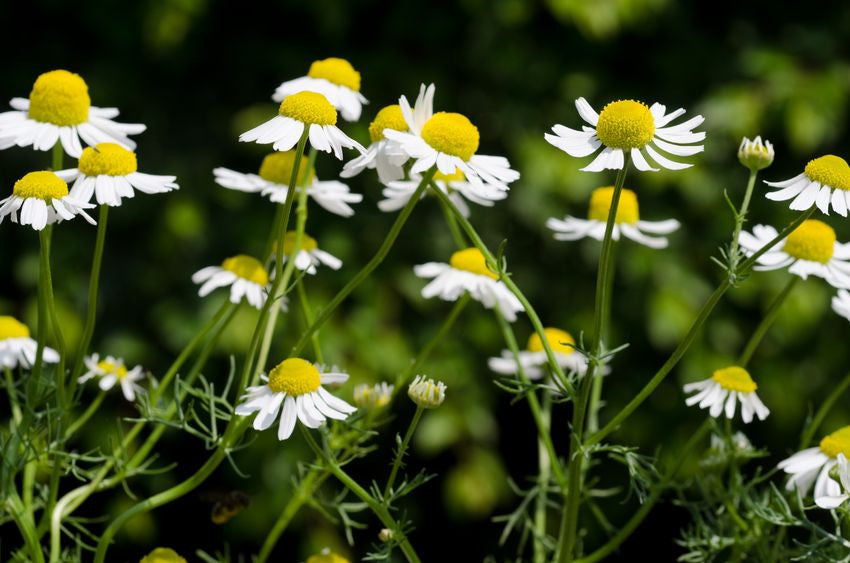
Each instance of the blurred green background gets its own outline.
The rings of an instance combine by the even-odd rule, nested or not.
[[[42,1],[0,3],[4,60],[0,97],[27,96],[37,74],[60,67],[78,72],[88,81],[93,105],[120,107],[122,121],[147,123],[148,131],[138,137],[140,171],[178,175],[180,192],[130,200],[110,215],[95,351],[121,355],[158,375],[224,297],[222,291],[201,301],[189,279],[195,270],[237,253],[259,253],[274,211],[267,200],[217,187],[210,172],[217,166],[255,172],[265,151],[236,141],[238,134],[274,114],[270,94],[281,81],[305,74],[312,60],[332,56],[348,58],[362,74],[362,92],[370,100],[361,123],[343,125],[346,132],[366,143],[368,122],[379,108],[416,93],[421,82],[437,84],[436,108],[466,113],[480,129],[482,154],[505,154],[522,174],[507,200],[490,209],[473,207],[472,219],[493,247],[506,237],[509,267],[547,324],[577,333],[590,328],[597,242],[558,243],[543,226],[547,216],[584,215],[590,189],[613,182],[614,173],[579,173],[586,160],[572,159],[544,142],[543,134],[553,123],[580,124],[572,100],[583,95],[597,108],[614,99],[634,98],[706,115],[707,149],[686,172],[631,173],[626,186],[638,191],[643,219],[678,218],[683,225],[667,251],[655,251],[626,242],[619,251],[614,310],[616,343],[630,342],[607,381],[605,416],[629,400],[672,350],[721,274],[709,259],[730,236],[732,221],[722,190],[739,202],[747,175],[734,158],[741,136],[761,134],[776,144],[777,160],[762,176],[776,181],[798,174],[809,159],[829,152],[847,157],[850,4],[835,1],[778,5],[774,2],[690,3],[667,0],[522,0],[241,2],[172,0],[58,2]],[[508,561],[515,546],[497,547],[501,527],[490,520],[518,502],[507,484],[508,475],[524,488],[536,465],[534,430],[526,409],[494,386],[485,360],[503,347],[491,314],[472,306],[424,370],[449,384],[447,405],[425,417],[408,467],[441,474],[403,506],[416,529],[411,538],[425,560],[480,561],[489,555]],[[450,305],[421,299],[412,264],[447,259],[454,248],[435,201],[423,201],[386,263],[338,312],[322,334],[327,358],[351,371],[352,383],[392,378],[436,329]],[[799,286],[750,365],[772,417],[745,429],[754,443],[772,450],[772,464],[795,447],[805,417],[847,369],[846,347],[850,326],[829,310],[830,287],[817,278]],[[111,554],[115,561],[135,561],[156,545],[168,545],[189,556],[197,549],[254,553],[289,495],[295,463],[309,457],[299,438],[280,445],[269,431],[236,457],[247,481],[224,464],[203,491],[242,489],[255,499],[249,509],[224,526],[213,525],[201,494],[188,496],[126,526]],[[734,359],[788,274],[760,272],[726,298],[680,366],[614,437],[649,454],[669,455],[701,423],[706,413],[685,407],[680,383],[705,377]],[[381,188],[374,174],[365,173],[349,183],[366,197],[348,220],[311,205],[308,232],[346,264],[340,272],[323,271],[307,281],[315,307],[324,303],[377,248],[393,218],[376,210]],[[81,220],[57,228],[54,246],[56,286],[68,335],[78,335],[95,230]],[[37,238],[32,231],[5,223],[0,227],[1,313],[24,317],[34,327]],[[339,529],[308,507],[278,543],[277,561],[299,561],[327,544],[358,559],[379,531],[374,521],[347,548]],[[175,431],[164,441],[159,464],[179,463],[167,473],[131,484],[138,496],[162,490],[195,470],[205,458],[203,445]],[[686,513],[660,505],[623,551],[670,561],[679,552],[673,541]],[[230,353],[240,357],[254,324],[253,313],[242,313],[206,370],[211,379],[224,378]],[[0,153],[0,186],[8,193],[17,177],[49,164],[49,154],[14,148]],[[402,400],[377,454],[351,468],[362,479],[387,473],[394,432],[404,429],[413,409]],[[111,396],[79,446],[103,445],[118,415],[133,416],[133,410]],[[781,225],[792,217],[785,205],[767,201],[757,187],[750,220]],[[120,490],[103,495],[80,513],[92,515],[126,508],[132,500]],[[302,324],[296,310],[275,341],[272,358],[287,351]],[[621,503],[626,491],[603,504],[615,525],[634,511],[634,499]],[[555,410],[556,440],[566,445],[568,407]],[[602,486],[626,485],[626,471],[616,466],[602,474]],[[341,165],[325,155],[318,162],[319,177],[334,179]],[[844,409],[835,408],[823,431],[847,423]],[[829,217],[842,242],[850,238],[846,219]],[[521,340],[531,331],[523,317],[515,325]]]

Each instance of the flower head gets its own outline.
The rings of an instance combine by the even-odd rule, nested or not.
[[[772,164],[775,155],[773,145],[768,141],[763,141],[759,135],[752,140],[745,137],[743,138],[738,151],[738,159],[741,164],[752,171],[757,171],[766,168]]]
[[[448,176],[439,172],[435,173],[432,185],[447,195],[463,216],[468,217],[470,213],[469,207],[466,202],[469,201],[487,207],[491,207],[498,201],[506,199],[508,194],[508,189],[495,185],[469,182],[463,173],[459,171]],[[378,202],[379,209],[386,212],[397,211],[406,205],[415,192],[421,180],[420,175],[412,175],[409,180],[389,182],[382,192],[384,199]],[[422,197],[430,192],[424,190]]]
[[[713,417],[718,417],[724,411],[727,418],[733,419],[737,405],[740,401],[742,418],[745,423],[751,422],[754,414],[762,421],[769,415],[769,410],[762,402],[756,393],[758,387],[751,377],[748,371],[739,366],[731,366],[715,371],[711,378],[698,382],[686,384],[684,388],[685,393],[698,392],[685,400],[688,407],[698,403],[699,408],[710,408],[709,414]]]
[[[172,549],[160,547],[155,549],[147,555],[141,559],[139,563],[187,563],[186,559],[182,557]]]
[[[202,284],[198,293],[200,297],[204,297],[219,287],[230,286],[230,301],[237,304],[244,298],[251,305],[258,309],[262,308],[266,300],[269,281],[269,275],[262,263],[257,259],[247,255],[237,255],[224,260],[220,266],[211,266],[203,268],[195,273],[192,277],[193,284]]]
[[[319,93],[326,97],[329,101],[341,114],[346,121],[358,121],[362,110],[362,105],[367,104],[368,100],[360,93],[361,83],[361,75],[346,59],[332,57],[327,59],[313,61],[306,76],[301,77],[282,83],[276,90],[272,97],[274,101],[281,102],[287,97],[299,92],[310,91]]]
[[[846,479],[848,475],[847,458],[850,454],[850,426],[845,426],[823,438],[817,447],[809,448],[800,451],[779,463],[778,467],[790,476],[786,486],[787,490],[797,489],[802,495],[806,495],[814,483],[814,500],[821,508],[835,508],[846,500],[847,495],[842,494],[842,486],[830,476],[830,471],[838,465],[840,478],[846,490],[850,483]]]
[[[767,198],[776,201],[784,201],[791,200],[790,209],[799,211],[806,210],[816,205],[821,212],[828,215],[830,207],[838,214],[846,217],[850,202],[850,167],[844,158],[833,155],[826,155],[809,161],[802,173],[788,180],[777,182],[764,182],[769,186],[780,189],[765,194]]]
[[[445,398],[446,385],[442,382],[427,378],[418,374],[408,388],[408,395],[419,407],[432,409],[440,406],[443,402]]]
[[[373,385],[365,384],[356,385],[353,391],[353,398],[355,405],[360,408],[369,409],[376,409],[384,407],[389,404],[393,394],[394,386],[385,382],[381,382]]]
[[[0,223],[7,216],[11,216],[12,222],[30,226],[37,231],[43,230],[49,224],[72,219],[77,215],[82,215],[91,225],[96,223],[84,210],[95,206],[69,193],[67,182],[51,171],[29,172],[14,184],[12,195],[0,201]]]
[[[587,363],[587,358],[577,351],[575,345],[575,340],[571,334],[559,328],[549,327],[544,329],[546,340],[554,354],[559,365],[563,368],[582,374],[586,371]],[[535,331],[530,336],[525,350],[519,352],[519,361],[526,376],[530,379],[539,379],[543,377],[548,360],[542,340]],[[489,358],[488,365],[492,371],[502,374],[514,374],[518,372],[517,362],[510,350],[503,350],[500,357]]]
[[[403,165],[407,162],[408,156],[398,143],[386,138],[384,133],[387,129],[396,131],[407,132],[408,126],[399,104],[394,104],[382,108],[368,127],[371,143],[363,154],[346,163],[340,175],[344,178],[352,177],[367,169],[376,169],[381,182],[385,184],[402,179],[404,175]],[[425,103],[422,94],[416,101],[417,107]]]
[[[35,364],[38,345],[36,341],[30,336],[30,332],[27,326],[11,316],[0,316],[0,364],[3,368],[14,369],[20,366],[26,369],[30,368]],[[44,346],[42,354],[43,362],[50,363],[57,363],[60,358],[56,351]]]
[[[128,371],[123,359],[109,356],[101,361],[98,354],[94,354],[84,359],[87,370],[82,376],[78,378],[78,383],[83,383],[94,378],[98,378],[98,384],[101,390],[107,391],[119,384],[125,399],[131,402],[135,400],[136,394],[145,391],[137,382],[144,378],[142,366],[137,366]]]
[[[324,265],[332,269],[337,270],[342,266],[342,261],[331,254],[319,248],[317,240],[305,233],[302,233],[299,250],[295,257],[295,266],[298,270],[305,271],[309,274],[315,274],[318,266]],[[288,231],[284,236],[283,258],[284,262],[289,259],[294,249],[297,235],[296,231]],[[276,241],[273,247],[274,255],[276,255],[278,246]]]

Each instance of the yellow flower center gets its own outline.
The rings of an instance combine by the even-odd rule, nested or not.
[[[330,552],[309,556],[305,563],[350,563],[349,560],[335,553]]]
[[[308,74],[309,78],[324,79],[334,84],[342,86],[359,92],[361,85],[361,76],[346,59],[332,57],[315,61],[311,65]]]
[[[295,151],[285,151],[272,153],[264,157],[259,170],[259,176],[265,180],[286,186],[288,186],[291,180],[295,157]],[[303,185],[306,183],[312,183],[315,177],[315,170],[311,169],[308,176],[307,172],[306,174],[308,162],[307,158],[302,158],[299,167],[298,177],[299,181],[297,185]]]
[[[601,187],[594,190],[591,194],[588,215],[589,219],[603,222],[607,222],[612,202],[614,190],[614,187]],[[626,223],[627,224],[634,224],[638,222],[639,218],[639,208],[636,193],[631,190],[623,188],[621,192],[615,219],[616,224]]]
[[[437,112],[426,122],[421,131],[421,136],[431,147],[440,152],[458,157],[465,161],[475,154],[478,148],[480,138],[478,130],[464,115],[457,113]]]
[[[839,453],[843,453],[846,457],[850,458],[850,426],[846,426],[828,435],[822,439],[819,445],[822,452],[834,459]]]
[[[440,180],[448,183],[451,182],[461,182],[466,180],[464,173],[461,170],[457,169],[454,173],[450,174],[444,174],[438,171],[434,174],[434,180]]]
[[[300,250],[303,251],[310,252],[318,248],[317,241],[313,238],[305,233],[302,233],[300,244]],[[296,233],[295,231],[288,231],[284,237],[284,255],[288,256],[291,255],[295,247]],[[275,242],[275,251],[278,245]]]
[[[311,362],[298,358],[290,358],[285,360],[272,369],[269,375],[268,387],[276,393],[284,392],[288,395],[296,396],[314,392],[319,388],[321,380],[319,371]]]
[[[103,371],[105,375],[108,374],[112,374],[121,379],[127,375],[128,371],[122,362],[115,362],[104,360],[97,363],[97,368]]]
[[[655,131],[654,119],[648,107],[643,103],[632,100],[621,100],[610,103],[604,107],[600,114],[596,129],[596,134],[600,141],[608,147],[622,149],[641,148],[650,142]]]
[[[160,548],[155,549],[147,555],[141,559],[139,563],[187,563],[185,558],[182,557],[173,550],[169,548]]]
[[[827,155],[811,160],[806,166],[804,172],[811,180],[836,189],[850,190],[850,167],[846,161],[842,158],[834,155]]]
[[[55,70],[40,75],[35,82],[29,97],[29,116],[36,121],[51,123],[60,126],[67,126],[76,125],[87,121],[90,105],[90,99],[85,81],[78,75],[65,70]]]
[[[353,391],[353,400],[358,407],[365,408],[380,408],[389,404],[392,394],[393,386],[383,383],[373,385],[361,384],[355,387]]]
[[[267,272],[260,261],[253,257],[246,255],[239,255],[225,259],[221,265],[222,269],[229,271],[241,278],[257,284],[263,286],[267,285],[269,280]]]
[[[399,105],[396,104],[387,106],[381,109],[370,124],[368,130],[372,144],[384,138],[383,132],[386,128],[398,131],[408,131],[408,126],[404,118]]]
[[[31,336],[28,328],[13,317],[9,316],[0,316],[0,340],[3,340],[13,338],[27,338]]]
[[[78,168],[84,175],[92,177],[101,175],[118,176],[125,176],[137,171],[137,159],[135,153],[115,143],[100,143],[95,147],[86,147],[79,159]]]
[[[285,98],[281,103],[279,109],[279,114],[296,120],[306,124],[331,125],[335,125],[337,121],[337,113],[335,107],[321,94],[307,91],[303,91],[291,95]]]
[[[69,194],[68,187],[65,181],[52,172],[48,171],[38,171],[29,173],[20,179],[14,184],[13,191],[13,195],[23,198],[38,198],[48,201],[52,199],[60,199]]]
[[[567,355],[575,352],[575,339],[567,332],[557,328],[544,328],[546,340],[553,352]],[[542,341],[537,332],[533,332],[528,341],[527,348],[528,352],[542,352],[544,349]]]
[[[795,258],[826,264],[830,260],[833,254],[836,240],[836,234],[833,228],[819,220],[809,220],[805,221],[789,235],[782,250]]]
[[[715,371],[711,378],[723,388],[729,391],[734,391],[742,393],[750,393],[755,392],[758,386],[752,379],[749,373],[743,368],[736,366],[732,366]]]
[[[490,278],[495,280],[500,277],[487,267],[486,260],[481,251],[476,248],[472,247],[453,253],[450,259],[450,266],[455,269],[465,271]]]

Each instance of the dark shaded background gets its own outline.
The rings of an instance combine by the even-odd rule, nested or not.
[[[91,1],[80,3],[41,1],[0,3],[0,52],[4,53],[0,98],[27,95],[37,74],[59,67],[78,72],[87,80],[94,105],[120,107],[122,121],[145,122],[149,130],[138,138],[140,170],[178,175],[180,192],[136,199],[111,213],[95,350],[123,356],[158,375],[225,295],[199,300],[189,279],[193,271],[239,252],[259,253],[273,210],[259,197],[223,190],[211,181],[215,165],[255,172],[264,151],[236,141],[238,134],[274,114],[270,94],[279,82],[304,74],[314,59],[341,55],[361,71],[364,95],[370,99],[362,121],[343,128],[365,143],[367,123],[379,108],[431,81],[437,84],[436,108],[466,113],[481,130],[483,153],[506,154],[523,175],[507,200],[493,209],[473,208],[473,220],[493,247],[505,237],[510,268],[546,322],[576,333],[590,326],[597,242],[556,243],[542,225],[549,215],[585,214],[587,193],[615,176],[577,172],[582,163],[544,143],[542,133],[555,123],[579,124],[572,101],[582,94],[598,109],[611,99],[634,98],[706,114],[706,152],[689,171],[631,175],[626,184],[640,193],[642,218],[678,218],[684,225],[663,253],[627,243],[620,251],[614,308],[616,341],[632,344],[615,364],[605,392],[612,408],[626,403],[670,353],[721,273],[708,259],[731,233],[731,218],[721,196],[724,189],[739,201],[747,175],[734,158],[740,136],[763,134],[776,144],[777,161],[764,177],[777,180],[796,175],[809,159],[828,152],[847,157],[847,108],[850,7],[847,3],[677,3],[669,0],[393,2],[329,0],[266,3],[193,0]],[[411,538],[425,560],[479,561],[492,553],[500,562],[514,555],[514,539],[497,548],[500,527],[489,520],[518,502],[505,481],[508,475],[524,487],[537,462],[528,410],[492,385],[485,359],[503,348],[491,315],[474,306],[425,369],[449,385],[447,405],[425,417],[409,467],[425,467],[441,476],[403,505],[417,528]],[[377,276],[362,286],[322,333],[328,359],[349,369],[354,383],[391,378],[432,334],[450,306],[421,300],[412,264],[447,259],[453,247],[436,204],[425,201]],[[795,447],[806,414],[846,370],[847,322],[828,311],[830,287],[816,279],[799,286],[751,365],[772,417],[746,428],[753,442],[774,451],[771,464]],[[135,561],[157,544],[171,546],[190,558],[195,549],[254,553],[289,495],[294,463],[308,455],[299,438],[280,445],[269,431],[236,458],[249,480],[222,465],[205,490],[243,489],[255,496],[251,508],[221,528],[208,521],[209,505],[195,494],[133,521],[118,538],[112,561]],[[685,407],[679,383],[704,377],[736,356],[787,273],[757,274],[729,295],[680,366],[615,437],[648,453],[673,451],[703,420],[704,413]],[[341,219],[311,205],[308,231],[347,265],[339,272],[321,271],[307,286],[316,305],[324,303],[377,248],[392,220],[374,207],[381,190],[373,174],[364,174],[349,183],[366,197],[352,219]],[[70,338],[79,334],[95,229],[75,220],[56,231],[54,251],[57,294]],[[0,226],[1,312],[25,317],[34,327],[37,239],[29,229]],[[327,544],[361,558],[378,532],[373,520],[352,549],[317,510],[305,509],[278,545],[277,561],[298,561]],[[623,551],[671,561],[679,552],[673,541],[686,515],[667,505],[658,508]],[[172,471],[131,485],[140,496],[161,490],[194,471],[206,459],[203,445],[174,432],[163,443],[161,463],[178,462]],[[206,373],[212,380],[225,376],[228,353],[241,357],[255,319],[247,311],[238,317]],[[7,191],[22,174],[49,164],[49,155],[16,148],[0,153],[0,185]],[[361,478],[386,473],[394,432],[405,428],[413,408],[401,401],[396,423],[379,440],[383,450],[352,469]],[[114,429],[116,414],[133,415],[133,411],[112,396],[79,446],[97,447]],[[758,187],[751,219],[779,224],[791,218],[786,206],[764,200]],[[101,495],[83,514],[121,511],[133,501],[121,490]],[[621,504],[624,493],[603,504],[615,524],[634,510],[634,500]],[[296,334],[295,319],[282,330],[273,350],[284,354]],[[333,179],[341,165],[326,156],[317,164],[320,176]],[[617,467],[603,475],[602,486],[625,485],[626,473]],[[825,431],[847,422],[843,409],[835,408]],[[840,241],[850,238],[846,220],[832,217]],[[568,411],[561,408],[554,423],[565,429]],[[522,339],[531,331],[523,318],[515,326]]]

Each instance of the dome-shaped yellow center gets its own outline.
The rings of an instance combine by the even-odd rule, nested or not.
[[[596,188],[591,194],[588,213],[588,219],[607,222],[613,198],[614,186]],[[622,188],[615,218],[615,224],[627,223],[625,224],[636,224],[639,220],[639,209],[637,197],[635,192],[631,190]]]
[[[30,332],[27,326],[10,316],[0,316],[0,340],[3,340],[13,338],[30,338]]]
[[[103,371],[105,375],[114,375],[120,379],[124,378],[127,375],[128,371],[123,363],[118,360],[114,361],[104,360],[97,363],[97,368]]]
[[[842,158],[834,155],[826,155],[809,161],[805,168],[805,173],[811,180],[836,189],[850,190],[850,167],[846,161]]]
[[[20,179],[14,184],[13,191],[13,195],[23,198],[39,198],[47,201],[51,199],[60,199],[69,194],[67,183],[51,171],[38,171],[29,173]]]
[[[182,557],[176,552],[169,548],[164,548],[160,547],[155,549],[139,561],[142,563],[187,563],[186,559]]]
[[[370,124],[368,130],[372,144],[384,138],[383,132],[386,128],[398,131],[408,131],[408,126],[404,118],[400,106],[396,104],[384,107],[380,110]]]
[[[66,126],[77,125],[87,121],[90,105],[90,99],[85,81],[77,74],[64,70],[55,70],[40,75],[35,82],[29,97],[29,116],[36,121],[51,123],[60,126]]]
[[[850,458],[850,426],[845,426],[823,438],[819,445],[822,452],[830,457],[835,458],[839,453],[843,453],[845,457]]]
[[[600,141],[608,147],[622,149],[641,148],[650,142],[655,131],[654,119],[649,109],[645,104],[632,100],[621,100],[610,103],[604,107],[600,114],[596,129],[596,134]]]
[[[571,354],[575,352],[575,341],[571,334],[561,329],[549,327],[544,329],[544,333],[547,341],[553,352],[565,355]],[[529,338],[526,349],[530,352],[541,352],[545,350],[541,339],[537,332],[533,332]]]
[[[333,105],[321,94],[307,91],[303,91],[291,95],[285,98],[281,103],[279,109],[279,114],[296,120],[306,124],[329,125],[335,125],[337,121],[337,112]]]
[[[434,174],[434,180],[438,180],[443,181],[447,183],[454,182],[461,182],[466,180],[464,173],[460,169],[456,169],[455,173],[449,174],[444,174],[438,171]]]
[[[137,171],[137,159],[135,153],[115,143],[100,143],[95,147],[86,147],[79,159],[78,168],[84,175],[92,177],[100,175],[119,176],[125,176]]]
[[[291,180],[295,157],[295,151],[285,151],[272,153],[264,157],[259,170],[259,176],[267,181],[286,186],[288,186]],[[302,158],[300,162],[298,175],[299,185],[304,185],[306,176],[306,183],[311,184],[315,177],[315,171],[313,168],[307,176],[306,173],[308,162],[307,158]]]
[[[836,234],[833,228],[821,221],[809,219],[805,221],[788,236],[782,250],[795,258],[826,264],[832,257],[836,240]]]
[[[755,392],[758,386],[752,379],[749,373],[744,368],[736,366],[732,366],[717,370],[712,374],[712,379],[724,389],[743,393],[750,393]]]
[[[446,112],[437,112],[426,122],[421,131],[421,136],[431,147],[440,152],[458,157],[467,162],[474,155],[478,148],[480,139],[478,129],[463,114]]]
[[[332,552],[327,552],[313,555],[309,557],[306,561],[306,563],[350,563],[348,559],[337,554]]]
[[[485,257],[479,249],[473,247],[454,252],[450,259],[450,266],[455,269],[460,270],[487,277],[491,279],[498,279],[499,276],[488,268]]]
[[[324,79],[334,84],[346,87],[355,91],[359,91],[361,86],[361,75],[346,59],[332,57],[315,61],[311,65],[308,74],[309,78]]]
[[[225,259],[221,265],[222,269],[229,271],[241,278],[257,284],[263,286],[267,285],[269,280],[267,272],[260,261],[253,257],[246,255],[239,255]]]
[[[290,358],[285,360],[272,369],[269,375],[268,385],[271,390],[277,393],[283,392],[289,395],[296,396],[313,392],[319,388],[321,379],[318,369],[311,363],[300,358]]]
[[[316,239],[302,232],[300,243],[300,251],[310,252],[317,249],[318,247]],[[295,246],[296,235],[296,231],[288,231],[284,237],[284,255],[288,256],[292,254]],[[278,245],[275,242],[275,251]]]

